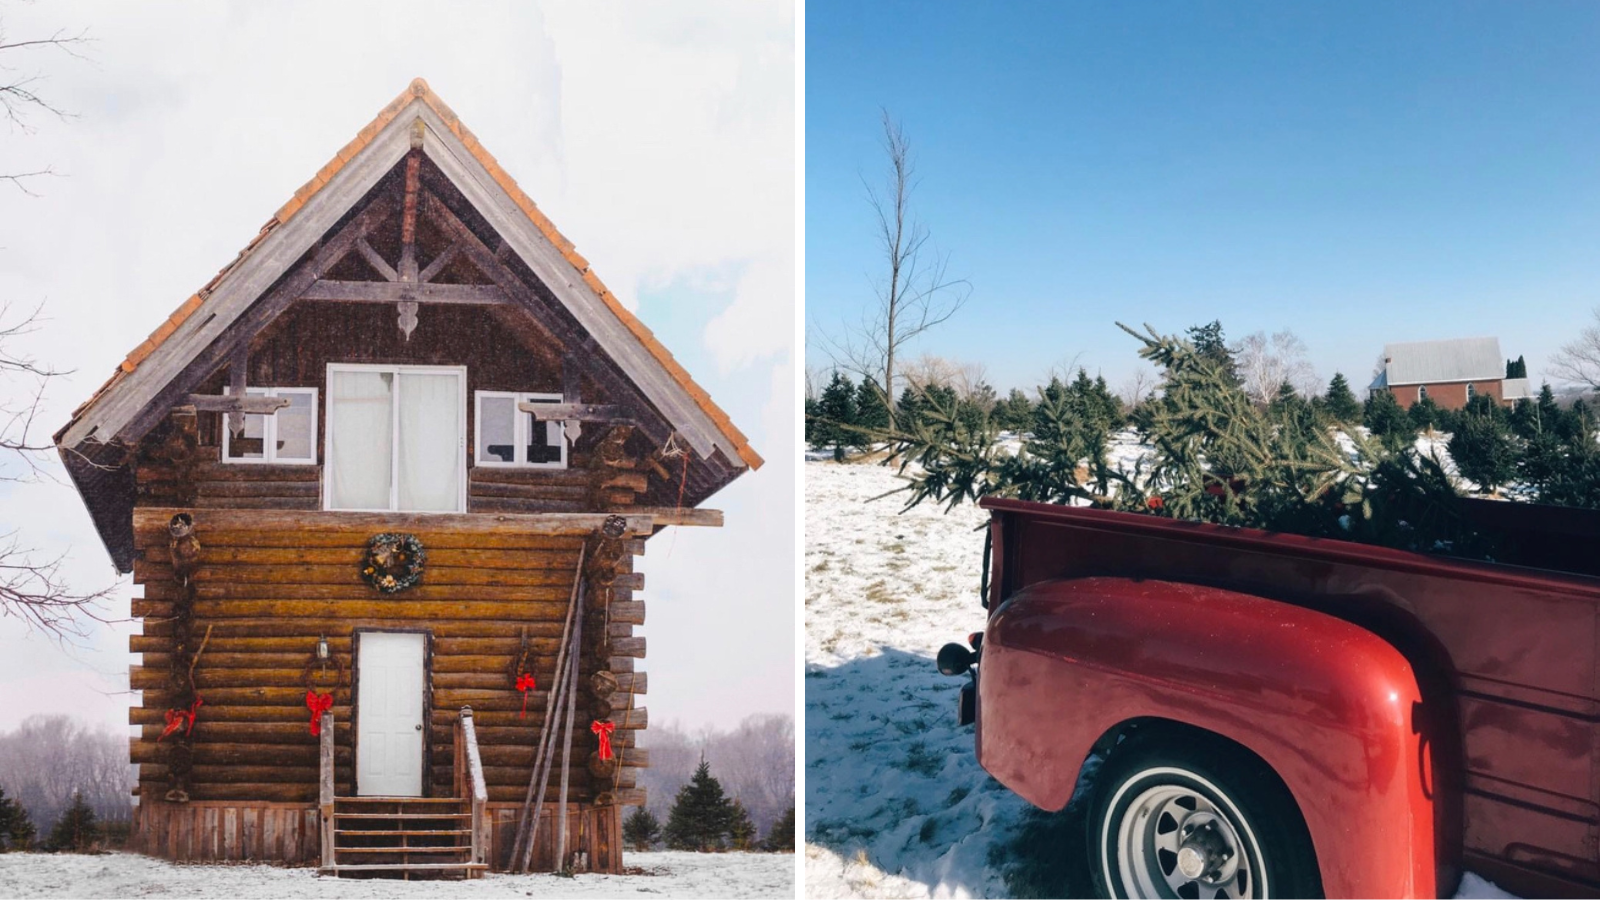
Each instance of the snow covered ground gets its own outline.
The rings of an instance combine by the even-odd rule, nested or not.
[[[616,876],[490,875],[470,881],[413,881],[344,879],[318,876],[312,868],[285,868],[262,865],[179,865],[134,854],[116,853],[97,855],[0,854],[0,897],[149,898],[226,897],[235,900],[254,898],[364,898],[401,897],[521,898],[525,897],[624,898],[647,896],[694,898],[795,897],[795,858],[791,854],[643,852],[627,854],[626,863],[635,874]]]
[[[972,728],[954,724],[959,680],[938,675],[933,659],[938,647],[984,627],[984,613],[978,598],[983,538],[975,530],[986,518],[975,507],[963,506],[946,516],[930,503],[901,515],[898,497],[865,502],[900,485],[892,470],[876,465],[809,461],[805,465],[805,785],[806,797],[805,894],[810,897],[953,897],[1081,895],[1088,887],[1082,872],[1069,870],[1082,847],[1082,829],[1072,812],[1050,816],[1039,813],[990,778],[974,761]],[[1493,898],[1510,896],[1469,874],[1458,897]],[[1118,444],[1117,457],[1136,457],[1138,450]]]

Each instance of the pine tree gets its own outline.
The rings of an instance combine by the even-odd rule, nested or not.
[[[998,428],[1015,433],[1028,432],[1032,425],[1032,404],[1020,389],[1012,388],[1006,398],[995,403],[994,422]]]
[[[1330,381],[1323,399],[1323,405],[1328,415],[1333,421],[1347,425],[1353,425],[1361,421],[1363,409],[1342,373],[1336,372]]]
[[[807,397],[804,404],[804,440],[808,446],[817,447],[820,443],[816,438],[816,430],[820,407],[818,402],[815,398]]]
[[[710,774],[708,763],[702,759],[691,780],[680,789],[676,797],[663,833],[668,849],[704,852],[722,849],[732,824],[732,805],[724,795],[720,782]]]
[[[1217,365],[1226,378],[1236,383],[1240,382],[1233,355],[1227,346],[1220,320],[1214,320],[1208,324],[1189,328],[1187,334],[1190,343],[1197,354]]]
[[[1377,390],[1367,399],[1363,414],[1363,423],[1372,434],[1390,448],[1397,448],[1409,445],[1415,441],[1417,430],[1392,393],[1386,390]]]
[[[644,807],[639,807],[625,821],[623,827],[623,838],[627,845],[636,850],[648,850],[661,839],[661,827],[657,818]]]
[[[6,797],[3,788],[0,788],[0,851],[29,849],[35,835],[35,827],[32,823],[26,808],[16,801]]]
[[[746,809],[738,799],[734,799],[729,808],[729,842],[732,849],[742,851],[756,850],[758,832]]]
[[[1406,413],[1413,430],[1419,432],[1426,432],[1430,430],[1443,431],[1451,430],[1444,427],[1444,412],[1430,396],[1414,402]]]
[[[764,848],[770,852],[784,852],[791,853],[795,852],[795,808],[792,804],[782,817],[774,823],[763,843]]]
[[[921,393],[908,386],[902,392],[896,404],[895,415],[897,429],[904,432],[914,431],[922,421],[922,416],[926,408],[926,404],[923,399]]]
[[[814,432],[817,442],[814,446],[820,449],[831,444],[836,448],[835,459],[842,460],[844,448],[855,444],[859,433],[853,430],[856,425],[857,411],[855,384],[845,375],[836,371],[822,394],[818,404],[817,421]]]
[[[1525,360],[1523,356],[1519,356],[1516,360],[1507,360],[1505,377],[1508,379],[1527,378],[1527,369]]]
[[[58,851],[83,852],[93,848],[100,838],[101,830],[92,809],[84,799],[80,791],[74,791],[71,803],[54,826],[48,840],[49,846]]]
[[[889,410],[882,390],[873,379],[865,378],[858,386],[856,400],[856,425],[863,429],[881,430],[890,426]],[[857,437],[857,443],[868,443]]]
[[[1484,492],[1492,492],[1515,476],[1519,450],[1516,441],[1501,418],[1486,410],[1474,400],[1462,416],[1448,446],[1451,457],[1461,475],[1479,485]]]

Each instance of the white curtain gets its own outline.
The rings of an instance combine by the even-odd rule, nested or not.
[[[329,480],[330,509],[389,510],[393,455],[393,373],[366,371],[331,371],[329,375],[328,425],[330,446],[326,476]]]
[[[460,507],[460,480],[464,463],[461,445],[462,387],[459,373],[430,373],[402,372],[400,376],[399,411],[398,497],[400,510],[455,511]]]

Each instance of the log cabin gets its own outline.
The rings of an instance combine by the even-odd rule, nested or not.
[[[644,803],[635,775],[649,760],[637,737],[646,726],[642,581],[632,562],[664,527],[722,524],[704,500],[762,460],[724,413],[602,281],[449,108],[418,78],[298,190],[233,261],[157,328],[55,435],[55,444],[116,568],[144,589],[133,601],[131,687],[143,695],[131,711],[131,761],[139,765],[134,847],[171,860],[249,859],[313,865],[339,875],[472,876],[485,870],[621,872],[621,808]]]

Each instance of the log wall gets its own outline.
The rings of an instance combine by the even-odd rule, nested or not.
[[[200,548],[181,584],[165,526],[178,509],[147,507],[135,511],[136,582],[145,588],[131,611],[144,622],[129,647],[142,658],[130,671],[131,686],[144,692],[129,721],[141,729],[131,748],[131,761],[140,764],[140,848],[169,858],[261,858],[295,862],[315,861],[304,848],[295,810],[311,811],[318,794],[318,742],[309,732],[305,671],[319,637],[326,636],[338,665],[312,679],[317,690],[334,694],[337,793],[354,795],[357,709],[352,689],[362,630],[417,630],[429,634],[425,796],[449,796],[452,783],[452,726],[461,706],[472,706],[497,832],[527,791],[568,600],[587,533],[527,533],[514,517],[447,517],[307,512],[295,514],[194,507],[188,508]],[[646,647],[632,629],[644,621],[644,604],[632,598],[642,582],[627,551],[617,560],[607,608],[593,601],[584,628],[597,637],[584,642],[572,760],[573,846],[611,847],[619,844],[617,808],[591,805],[605,791],[619,804],[643,803],[635,772],[649,757],[634,744],[649,715],[639,701],[649,682],[634,666]],[[210,635],[193,670],[196,690],[204,699],[194,730],[188,804],[166,803],[173,741],[159,742],[166,710],[172,705],[172,622],[177,603],[192,602],[194,636]],[[421,586],[383,596],[363,583],[359,571],[369,537],[386,529],[410,532],[419,538],[429,553]],[[610,718],[618,728],[613,740],[622,764],[611,779],[591,778],[587,765],[597,743],[587,726],[595,718]],[[527,633],[540,689],[528,697],[526,716],[510,670]],[[615,673],[616,692],[600,698],[589,687],[595,672]],[[620,855],[604,851],[605,865],[620,867]],[[552,778],[546,799],[556,800],[559,778]],[[631,540],[627,549],[642,552],[642,541]]]

